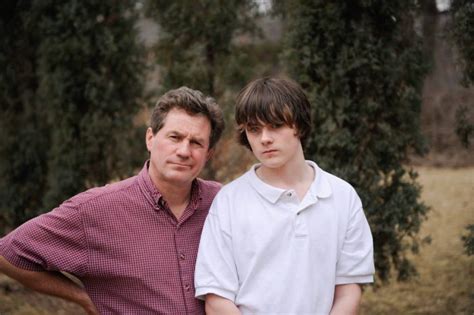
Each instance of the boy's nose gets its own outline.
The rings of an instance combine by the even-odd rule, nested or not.
[[[264,144],[268,144],[273,142],[273,137],[271,133],[268,129],[269,128],[264,127],[262,130],[261,135],[261,143]]]

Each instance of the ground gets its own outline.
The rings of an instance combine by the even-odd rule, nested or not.
[[[413,257],[420,276],[405,283],[393,282],[374,291],[370,288],[365,290],[360,315],[395,314],[405,315],[411,314],[416,315],[426,314],[435,315],[440,314],[474,315],[474,256],[466,256],[463,252],[461,237],[467,224],[474,224],[474,167],[453,169],[418,167],[419,180],[423,187],[422,200],[432,208],[428,219],[424,224],[420,233],[422,237],[431,235],[432,243],[423,247],[418,255]],[[73,304],[31,292],[7,278],[0,276],[0,315],[85,314]]]
[[[421,233],[422,237],[430,235],[433,243],[422,248],[419,254],[413,258],[420,276],[405,283],[393,283],[376,290],[369,289],[364,292],[361,315],[392,314],[459,314],[474,315],[474,256],[469,257],[464,254],[461,238],[466,224],[474,224],[474,167],[454,169],[426,168],[418,168],[420,176],[419,180],[423,187],[422,199],[431,209],[428,220],[424,223]]]

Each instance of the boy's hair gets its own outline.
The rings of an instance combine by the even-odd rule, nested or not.
[[[296,129],[301,142],[304,145],[311,131],[311,113],[310,104],[302,88],[295,82],[289,79],[265,77],[253,81],[247,84],[239,93],[236,101],[235,116],[239,143],[251,149],[245,131],[248,126],[258,126],[263,124],[276,125],[286,125]]]
[[[203,115],[209,119],[211,126],[211,132],[209,142],[209,149],[212,149],[218,141],[224,128],[224,122],[222,110],[212,97],[206,96],[198,90],[194,90],[187,87],[180,87],[180,88],[169,91],[159,98],[153,110],[151,117],[150,126],[154,135],[163,127],[167,114],[173,109],[178,109],[183,110],[190,115]]]

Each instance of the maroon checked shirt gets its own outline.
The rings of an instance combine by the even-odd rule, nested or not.
[[[179,220],[175,219],[149,177],[146,165],[138,175],[120,182],[89,190],[73,197],[52,211],[30,220],[0,240],[0,254],[17,267],[30,270],[39,270],[65,271],[75,275],[83,282],[85,288],[101,314],[204,314],[203,302],[194,298],[194,270],[201,231],[211,203],[220,187],[218,183],[196,179],[193,184],[190,203]]]

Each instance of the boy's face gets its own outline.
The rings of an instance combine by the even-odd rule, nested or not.
[[[277,125],[261,124],[263,125],[247,126],[245,130],[247,138],[253,153],[258,160],[262,163],[262,167],[273,169],[280,169],[290,165],[298,155],[297,152],[302,152],[302,145],[296,129],[285,125]]]

